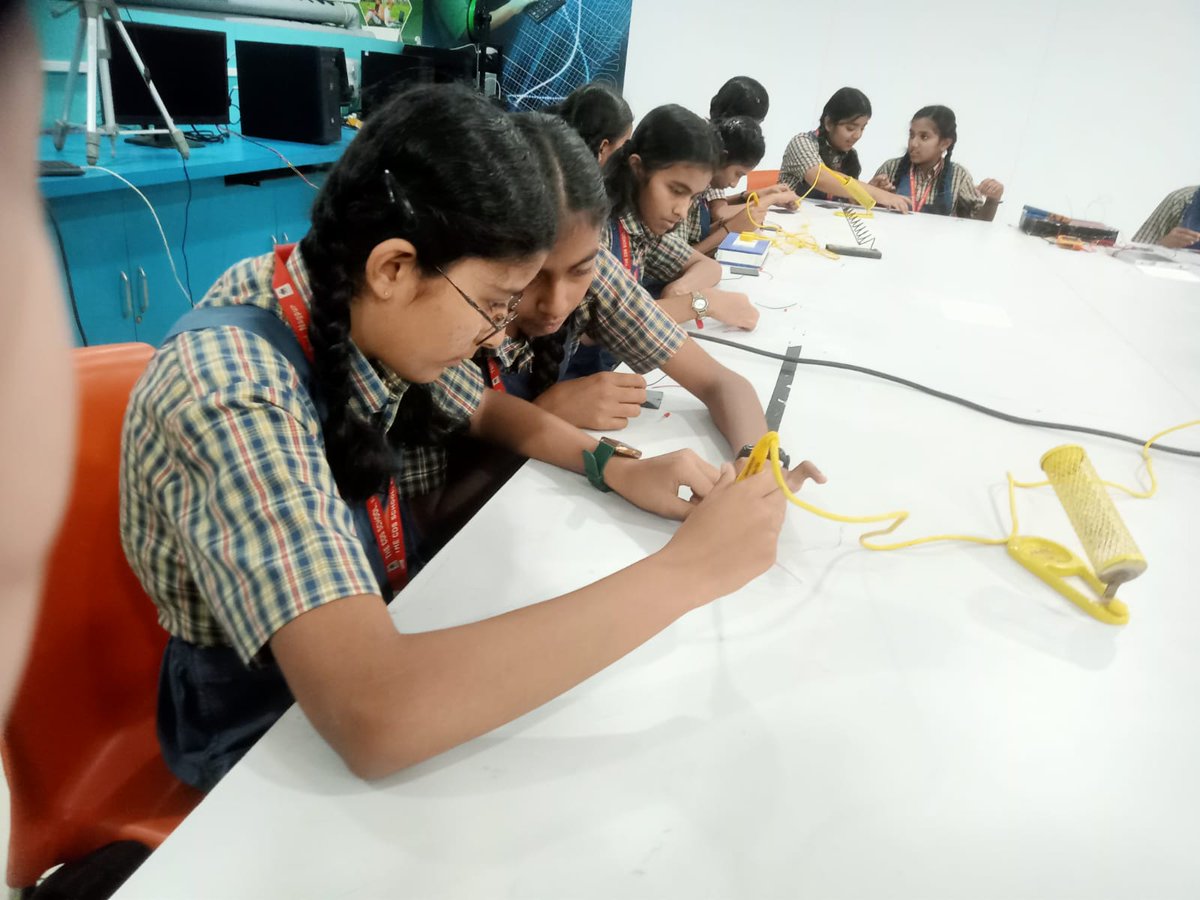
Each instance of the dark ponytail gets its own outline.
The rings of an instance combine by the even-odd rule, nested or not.
[[[712,98],[710,104],[710,120],[716,120],[737,117],[749,117],[759,124],[764,120],[769,109],[769,96],[764,86],[756,80],[747,76],[735,76],[727,81]]]
[[[592,155],[594,163],[604,142],[615,143],[632,127],[633,117],[629,104],[612,88],[600,82],[592,82],[576,89],[561,103],[549,110],[559,116],[582,137]]]
[[[492,106],[480,95],[457,86],[422,86],[397,96],[376,112],[334,166],[314,203],[311,229],[300,244],[312,287],[312,322],[310,334],[314,351],[314,384],[323,412],[327,456],[341,492],[348,501],[360,500],[380,489],[393,469],[393,451],[381,429],[350,406],[350,366],[354,351],[350,335],[351,304],[362,284],[367,259],[376,245],[390,238],[405,238],[415,245],[419,268],[427,274],[463,258],[520,259],[551,247],[557,226],[556,198],[546,187],[553,179],[543,160],[508,116]],[[417,435],[428,426],[432,405],[427,388],[415,384],[406,391],[392,441],[409,429]]]
[[[635,154],[641,158],[644,176],[683,162],[715,170],[720,160],[720,145],[715,131],[709,122],[679,105],[672,104],[654,108],[639,123],[630,140],[608,159],[604,172],[607,190],[615,214],[621,215],[636,208],[639,184],[630,164],[630,157]]]
[[[735,165],[753,168],[759,164],[765,154],[765,142],[760,125],[754,119],[744,116],[716,120],[713,124],[721,146],[719,167]]]
[[[912,122],[925,117],[932,121],[939,138],[949,138],[951,143],[943,160],[943,167],[936,192],[937,196],[935,203],[921,210],[940,215],[953,215],[954,209],[952,159],[952,153],[957,141],[957,131],[956,116],[950,108],[940,105],[931,105],[920,109],[912,116]],[[910,155],[907,150],[898,164],[896,176],[897,186],[906,174],[910,174],[910,185],[912,184]],[[910,188],[914,194],[916,188]]]
[[[588,225],[598,230],[609,215],[610,205],[604,183],[590,148],[565,122],[552,116],[536,113],[521,113],[514,116],[518,127],[527,140],[539,150],[554,174],[560,222],[573,215],[583,215]],[[532,339],[529,346],[534,354],[530,384],[531,396],[535,397],[557,382],[565,351],[565,341],[573,326],[577,309],[555,333]]]
[[[870,101],[862,91],[851,87],[843,87],[832,95],[823,108],[818,129],[819,151],[823,162],[828,168],[836,170],[833,161],[834,149],[828,141],[827,120],[835,124],[862,116],[870,117],[873,113]],[[846,153],[840,171],[844,174],[857,179],[861,175],[862,167],[856,150],[852,149]]]

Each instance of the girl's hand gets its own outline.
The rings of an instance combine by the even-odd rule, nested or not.
[[[793,190],[782,185],[777,185],[760,194],[760,200],[768,206],[777,206],[795,209],[799,202],[799,197]]]
[[[627,427],[629,419],[640,415],[641,405],[646,399],[646,381],[641,375],[607,371],[558,382],[550,387],[534,400],[535,405],[569,422],[579,428],[601,430],[619,430]]]
[[[998,201],[1002,198],[1004,190],[1004,185],[994,179],[988,178],[983,181],[978,185],[977,189],[986,199],[991,200]]]
[[[1173,229],[1166,235],[1162,239],[1161,244],[1166,247],[1171,248],[1186,248],[1199,241],[1200,241],[1200,232],[1195,231],[1181,226]]]
[[[881,173],[874,176],[868,183],[872,186],[877,187],[888,192],[894,192],[896,188],[895,184],[884,174]]]
[[[911,213],[911,200],[907,197],[887,191],[881,191],[876,197],[876,204],[884,208],[896,210],[902,213]]]
[[[618,457],[611,458],[604,470],[604,480],[607,485],[635,506],[666,518],[685,519],[696,509],[700,499],[710,495],[721,473],[690,450],[680,450],[664,455],[636,460]],[[691,502],[679,498],[679,491],[685,485],[693,494]]]
[[[760,315],[759,311],[751,302],[746,294],[726,291],[718,289],[710,289],[704,293],[709,302],[709,317],[728,325],[748,331],[753,330],[757,325]]]
[[[660,553],[685,570],[700,572],[718,595],[730,594],[770,568],[775,562],[779,535],[786,513],[786,500],[778,489],[770,472],[763,472],[736,484],[733,466],[724,464],[716,483]]]
[[[761,203],[752,206],[748,205],[744,207],[736,214],[724,220],[721,224],[726,228],[728,233],[737,234],[743,232],[753,232],[762,224],[766,223],[767,206]]]

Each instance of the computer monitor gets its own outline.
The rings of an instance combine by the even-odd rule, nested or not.
[[[414,84],[445,83],[463,83],[479,90],[479,70],[478,55],[474,46],[453,50],[405,45],[403,52],[399,54],[366,51],[362,52],[361,71],[361,102],[363,117],[368,118],[371,111],[384,103],[399,90]]]
[[[226,34],[221,32],[142,24],[124,24],[169,114],[177,125],[228,124],[230,103]],[[113,24],[107,22],[107,39],[112,52],[110,67],[115,120],[118,124],[162,127],[166,124],[128,50]]]

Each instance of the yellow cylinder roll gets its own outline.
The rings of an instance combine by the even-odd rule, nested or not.
[[[1083,448],[1076,445],[1064,445],[1048,451],[1041,459],[1041,466],[1066,512],[1099,580],[1112,587],[1137,577],[1145,571],[1147,564]]]

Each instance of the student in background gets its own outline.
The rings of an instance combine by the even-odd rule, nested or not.
[[[756,80],[748,76],[735,76],[727,81],[711,99],[709,117],[711,121],[735,117],[748,117],[761,125],[765,118],[769,109],[769,96],[764,86]]]
[[[902,157],[889,160],[881,165],[869,184],[909,199],[913,211],[993,221],[1003,194],[1003,184],[989,177],[976,186],[969,172],[960,164],[952,161],[952,154],[957,142],[957,127],[955,113],[946,106],[932,105],[919,109],[911,120],[906,153]]]
[[[1190,186],[1175,191],[1167,195],[1133,237],[1136,242],[1158,244],[1171,248],[1200,250],[1200,187]]]
[[[839,180],[821,169],[822,164],[829,169],[858,180],[862,169],[855,147],[872,115],[871,103],[862,91],[849,87],[843,87],[834,93],[826,103],[817,130],[796,135],[786,148],[781,168],[781,181],[799,195],[807,194],[825,199],[853,199]],[[880,206],[906,212],[910,210],[909,200],[867,183],[864,187]]]
[[[676,227],[686,219],[693,200],[707,190],[719,161],[720,148],[711,123],[678,105],[657,106],[640,122],[629,141],[609,159],[605,169],[606,186],[613,210],[601,242],[658,300],[675,322],[711,317],[734,326],[749,329],[756,325],[759,314],[746,295],[715,289],[723,274],[720,264],[692,248]]]
[[[610,156],[628,140],[632,134],[633,116],[628,104],[614,89],[600,82],[592,82],[576,89],[560,104],[551,110],[568,123],[583,139],[602,168]]]
[[[428,86],[397,96],[375,115],[335,164],[315,201],[312,229],[301,243],[233,266],[160,348],[132,393],[123,435],[121,535],[126,554],[170,634],[160,680],[159,734],[166,762],[185,782],[210,788],[294,700],[354,772],[367,779],[387,775],[500,725],[558,695],[623,655],[693,607],[738,587],[773,562],[784,502],[766,479],[737,484],[687,451],[647,460],[609,458],[595,440],[529,404],[491,391],[481,403],[464,396],[478,381],[447,376],[453,368],[474,369],[469,359],[481,344],[496,344],[555,239],[559,208],[552,161],[482,96],[457,87]],[[476,407],[469,431],[525,456],[547,451],[544,459],[588,476],[660,513],[692,518],[656,556],[570,595],[457,628],[408,636],[397,632],[382,601],[404,586],[411,530],[397,486],[410,473],[401,446],[429,434],[436,407],[426,384],[440,378],[454,386],[448,402]],[[707,498],[697,505],[678,498],[681,483]]]
[[[26,658],[48,555],[56,536],[71,481],[75,407],[75,393],[59,277],[42,222],[43,207],[37,180],[36,139],[43,107],[37,36],[26,14],[24,0],[0,0],[0,108],[5,112],[0,134],[0,197],[0,270],[6,274],[0,287],[0,330],[5,346],[0,358],[0,523],[0,726],[4,722]]]
[[[746,199],[733,203],[725,193],[758,165],[765,152],[765,144],[759,124],[746,116],[717,120],[713,125],[720,143],[720,161],[707,191],[691,205],[685,228],[688,241],[695,249],[710,256],[728,235],[752,231],[764,220],[770,205],[791,205],[797,200],[795,194],[781,184],[758,191],[758,202],[750,210]]]

